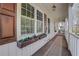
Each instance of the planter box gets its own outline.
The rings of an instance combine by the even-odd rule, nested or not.
[[[47,36],[46,34],[42,34],[31,38],[28,40],[23,41],[21,40],[17,42],[17,46],[20,48],[22,48],[30,44],[32,44],[32,43],[37,41]]]
[[[36,41],[34,40],[36,39],[30,39],[30,40],[23,42],[19,42],[18,40],[17,45],[19,48],[22,48]]]

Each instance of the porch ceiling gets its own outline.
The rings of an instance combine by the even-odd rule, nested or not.
[[[39,7],[45,11],[46,9],[47,11],[46,12],[51,14],[49,14],[53,19],[54,20],[63,20],[66,16],[67,18],[68,10],[68,4],[66,3],[36,3],[37,6],[41,6]],[[52,6],[55,5],[56,6],[56,10],[54,11],[52,10]]]
[[[67,17],[68,11],[68,4],[66,3],[49,3],[45,4],[42,5],[45,5],[41,7],[45,7],[49,9],[47,10],[50,10],[49,14],[50,12],[52,16],[55,20],[61,21],[64,20],[65,17]],[[56,6],[56,10],[54,11],[52,10],[52,6],[55,5]]]

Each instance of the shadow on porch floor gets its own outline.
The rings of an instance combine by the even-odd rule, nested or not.
[[[71,54],[69,50],[68,49],[67,43],[63,34],[60,33],[58,34],[45,45],[34,54],[32,55],[35,56],[71,56]]]

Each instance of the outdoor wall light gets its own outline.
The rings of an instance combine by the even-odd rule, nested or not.
[[[53,12],[54,11],[56,10],[56,6],[54,4],[52,7]]]

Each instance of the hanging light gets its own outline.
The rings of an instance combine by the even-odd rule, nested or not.
[[[54,11],[56,10],[56,6],[54,4],[52,7],[53,12]]]

